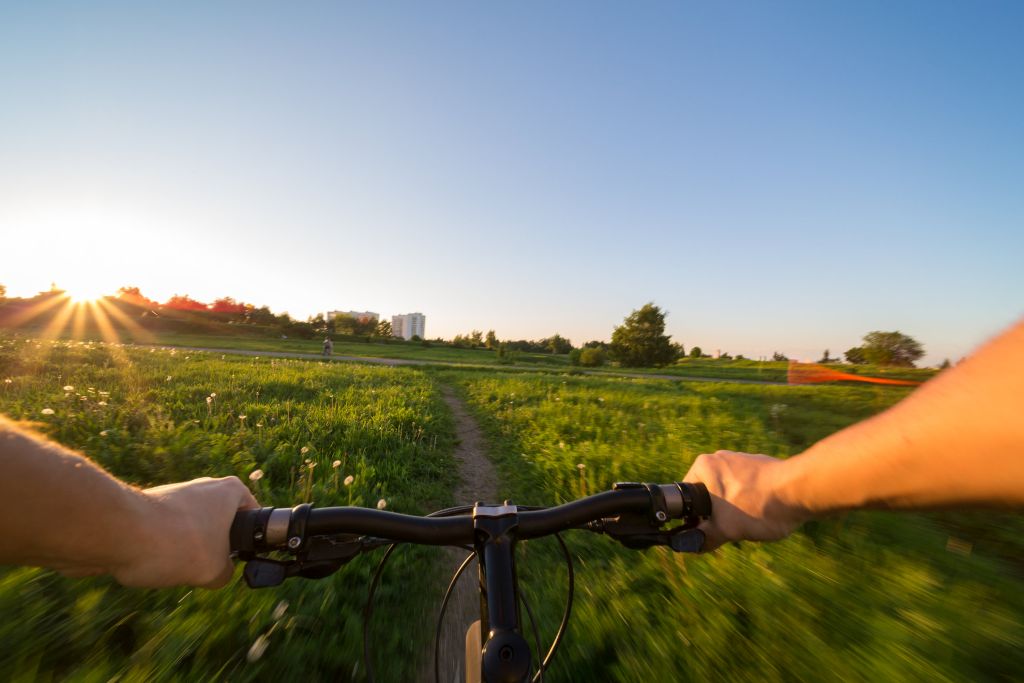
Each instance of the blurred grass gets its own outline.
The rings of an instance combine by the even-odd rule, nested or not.
[[[292,506],[309,490],[317,505],[346,504],[373,506],[383,497],[392,510],[423,513],[450,502],[454,424],[432,381],[419,370],[236,357],[175,351],[127,349],[99,344],[0,339],[0,411],[11,418],[32,421],[47,436],[83,452],[122,479],[144,486],[204,476],[236,475],[251,485],[263,505]],[[293,580],[278,588],[251,591],[239,579],[221,591],[123,589],[108,579],[68,580],[41,569],[0,569],[0,673],[8,680],[362,680],[361,612],[376,556],[358,558],[328,580]],[[380,588],[373,642],[379,680],[410,679],[428,635],[416,617],[433,609],[440,577],[432,550],[409,548],[397,553]],[[260,468],[266,475],[253,483],[247,475]],[[355,476],[351,488],[343,484],[346,475]]]
[[[628,552],[609,539],[580,533],[566,534],[577,565],[577,601],[569,632],[552,673],[552,679],[582,681],[707,680],[1019,680],[1024,667],[1024,574],[1021,569],[1024,524],[1018,515],[988,512],[942,515],[861,513],[813,523],[782,543],[732,545],[711,556],[678,556],[664,549]],[[800,387],[679,383],[541,375],[489,377],[481,373],[447,371],[444,378],[457,384],[483,422],[500,463],[503,494],[522,504],[552,504],[608,488],[616,480],[667,481],[680,479],[698,453],[726,449],[790,456],[830,433],[887,407],[909,393],[906,389],[883,387]],[[524,590],[549,639],[557,625],[564,597],[564,573],[552,542],[525,542],[520,569]]]

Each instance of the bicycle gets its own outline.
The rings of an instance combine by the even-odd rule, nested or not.
[[[435,641],[435,679],[440,683],[439,636],[450,596],[456,584],[474,557],[478,559],[481,615],[466,631],[466,683],[541,683],[566,630],[571,614],[575,581],[572,558],[559,533],[574,529],[606,534],[631,549],[641,550],[662,544],[677,552],[701,552],[705,534],[696,526],[711,515],[711,500],[705,485],[694,483],[659,484],[620,482],[607,491],[553,507],[473,504],[450,508],[423,517],[357,507],[314,508],[306,503],[289,509],[268,507],[236,513],[230,536],[232,550],[246,565],[243,574],[249,588],[273,587],[292,577],[319,579],[330,575],[361,553],[388,546],[371,581],[363,621],[364,658],[369,680],[374,680],[368,634],[374,595],[387,561],[399,543],[460,547],[472,551],[452,577],[441,604]],[[561,623],[548,651],[533,673],[533,658],[520,613],[520,604],[525,606],[538,654],[542,650],[535,619],[519,591],[515,562],[516,541],[554,535],[560,545],[568,570],[568,595]],[[273,552],[290,554],[293,558],[282,560],[264,556]],[[665,527],[671,520],[682,520],[678,526]]]

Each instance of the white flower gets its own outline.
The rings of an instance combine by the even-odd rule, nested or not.
[[[44,415],[54,415],[55,411],[53,409],[49,408],[45,408],[40,411]]]
[[[109,432],[109,430],[104,430],[100,432],[100,436],[104,437],[108,436]]]
[[[585,469],[586,469],[586,465],[583,463],[578,463],[576,466],[577,469],[581,471]]]
[[[285,600],[281,600],[277,605],[273,611],[272,618],[276,621],[280,620],[285,614],[289,606],[289,602]]]
[[[254,641],[247,654],[247,661],[253,663],[259,660],[265,652],[269,644],[269,638],[266,634],[262,634]]]
[[[352,475],[347,475],[343,482],[345,486],[350,486],[354,481],[354,476]]]
[[[341,463],[341,461],[340,460],[336,460],[332,462],[332,467],[336,469],[340,467]]]
[[[5,378],[4,381],[5,384],[10,384],[12,383],[12,379],[10,378]]]
[[[249,478],[252,481],[257,481],[263,478],[264,473],[261,469],[257,469],[250,473]]]
[[[168,375],[165,379],[166,382],[170,382],[172,380],[172,376]]]
[[[102,400],[98,402],[97,405],[101,406],[105,406],[108,405],[106,401],[102,401]]]
[[[211,396],[209,396],[205,398],[208,405],[212,403],[213,399],[213,397]]]
[[[211,392],[210,396],[211,398],[215,398],[217,396],[216,392]]]
[[[245,415],[239,415],[238,418],[239,420],[243,421],[248,417]]]
[[[383,510],[386,508],[387,504],[386,500],[382,498],[378,501],[376,506],[378,510]]]
[[[305,446],[303,446],[300,450],[300,454],[306,455],[305,454],[309,452],[309,448]]]
[[[72,385],[66,385],[62,388],[65,392],[69,392],[74,391],[75,387]]]

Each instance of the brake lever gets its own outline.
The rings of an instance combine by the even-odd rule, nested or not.
[[[250,588],[262,588],[280,585],[286,578],[297,577],[312,579],[320,579],[333,574],[362,551],[379,547],[380,539],[348,535],[338,536],[314,536],[308,538],[294,560],[278,560],[262,557],[253,557],[247,561],[243,574],[245,581]]]

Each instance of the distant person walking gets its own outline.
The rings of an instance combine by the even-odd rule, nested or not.
[[[333,352],[333,343],[329,337],[324,340],[323,344],[323,348],[322,355],[326,357],[327,356],[331,356]]]

